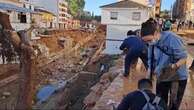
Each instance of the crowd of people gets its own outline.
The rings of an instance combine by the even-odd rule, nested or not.
[[[194,27],[194,23],[191,21],[187,21],[177,20],[176,23],[177,27],[177,31],[179,31],[181,29],[193,29]]]
[[[165,19],[159,18],[157,19],[156,20],[156,21],[158,25],[159,28],[164,31],[172,30],[173,24],[176,28],[177,32],[183,29],[193,29],[194,27],[194,23],[190,20],[183,20],[175,19],[177,20]]]
[[[146,74],[147,78],[141,79],[138,83],[138,90],[133,92],[126,95],[118,106],[117,110],[178,110],[180,107],[185,90],[187,83],[188,75],[188,71],[186,65],[187,55],[187,51],[185,48],[183,41],[180,36],[177,35],[171,31],[172,27],[172,24],[170,20],[165,21],[158,19],[156,20],[151,18],[143,23],[139,32],[136,31],[134,32],[130,30],[127,34],[127,38],[124,41],[120,47],[121,51],[122,49],[126,55],[125,60],[125,70],[123,76],[126,78],[130,77],[131,73],[130,72],[130,68],[131,64],[139,58],[143,61],[147,72]],[[153,94],[152,91],[153,88],[152,83],[153,76],[155,76],[157,81],[156,82],[156,94]],[[170,93],[170,98],[169,96]]]

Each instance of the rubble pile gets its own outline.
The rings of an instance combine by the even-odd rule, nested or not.
[[[105,73],[101,76],[100,81],[94,86],[90,89],[91,91],[89,95],[84,99],[84,103],[86,110],[90,110],[94,107],[96,103],[100,98],[105,90],[109,87],[111,83],[114,79],[116,77],[122,72],[122,67],[119,65],[123,65],[121,64],[122,62],[121,60],[123,59],[120,59],[115,62],[117,62],[116,66],[115,66],[111,68],[110,68],[109,72]]]
[[[69,60],[70,61],[63,59],[61,59],[61,58],[49,64],[42,68],[38,74],[36,75],[37,89],[43,85],[48,84],[52,84],[57,82],[61,80],[67,80],[67,79],[72,77],[74,75],[80,71],[81,71],[81,65],[75,64],[76,60],[74,58],[74,62]]]
[[[105,37],[105,32],[97,33],[90,32],[78,30],[65,30],[61,31],[48,31],[47,35],[41,35],[36,37],[40,37],[40,39],[33,39],[32,43],[34,50],[36,58],[37,67],[37,71],[32,75],[33,79],[33,89],[34,95],[36,95],[38,91],[46,85],[55,84],[60,81],[66,81],[70,79],[79,73],[82,73],[83,71],[84,66],[89,62],[91,58],[96,59],[91,57],[95,54],[96,58],[100,51],[96,52],[100,47],[102,51],[102,42],[103,44]],[[17,95],[17,92],[12,91],[17,89],[17,80],[15,80],[14,83],[10,83],[10,84],[12,88],[11,90],[9,86],[5,87],[4,86],[5,90],[0,91],[2,94],[3,99],[0,99],[1,105],[4,107],[9,107],[10,103],[14,103]],[[94,77],[96,75],[93,75],[89,76],[84,74],[83,77],[88,76],[89,78],[86,77],[87,80],[83,83],[86,83],[91,80],[90,77]],[[35,97],[33,100],[33,104],[37,103]],[[75,92],[77,92],[76,88],[75,86]],[[17,73],[13,73],[15,74],[19,73],[19,70]],[[9,103],[11,100],[12,102]],[[3,109],[5,108],[0,108]]]

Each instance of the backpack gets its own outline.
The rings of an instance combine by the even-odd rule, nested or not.
[[[171,23],[172,22],[168,21],[166,22],[165,23],[165,28],[170,28],[171,27]]]
[[[153,101],[154,102],[150,102],[150,97],[148,96],[146,92],[142,91],[140,91],[144,96],[146,100],[146,104],[143,106],[142,110],[164,110],[164,108],[159,105],[159,104],[161,100],[161,98],[157,96],[156,95]]]

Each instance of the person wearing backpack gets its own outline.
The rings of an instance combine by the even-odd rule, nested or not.
[[[152,81],[148,79],[142,79],[138,81],[138,89],[140,90],[137,90],[128,94],[126,97],[125,96],[119,105],[118,104],[117,110],[167,110],[167,106],[163,99],[162,99],[154,94],[155,93],[152,93],[153,88]]]
[[[164,24],[164,28],[163,31],[170,31],[171,29],[172,24],[170,20],[166,20]]]
[[[156,27],[157,27],[155,23],[147,21],[146,22],[142,24],[141,32],[142,38],[146,43],[147,41],[149,45],[148,50],[148,63],[149,67],[148,72],[149,78],[153,79],[152,78],[152,75],[155,74],[157,79],[156,90],[157,95],[161,96],[165,101],[166,103],[170,102],[169,109],[172,110],[178,110],[181,104],[187,83],[188,75],[188,71],[186,66],[187,54],[183,41],[180,37],[172,32],[169,31],[159,32]],[[171,97],[170,101],[168,95],[170,94]]]

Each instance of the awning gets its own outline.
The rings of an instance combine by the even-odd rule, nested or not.
[[[16,6],[16,5],[5,3],[0,3],[0,10],[7,10],[19,12],[29,13],[33,13],[35,12],[31,10],[26,8]]]

